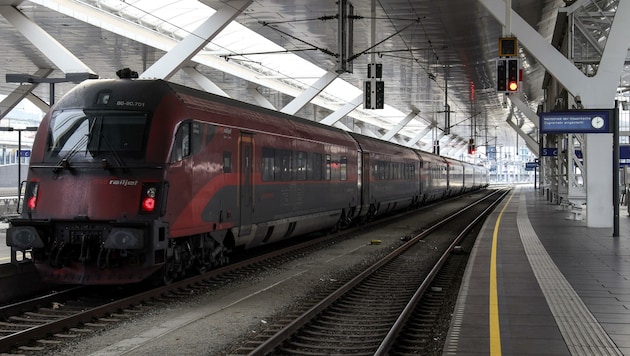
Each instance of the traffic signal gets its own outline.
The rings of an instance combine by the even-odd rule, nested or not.
[[[520,70],[520,60],[517,58],[499,58],[497,61],[497,93],[512,93],[519,92],[521,79]]]
[[[468,148],[468,154],[470,155],[474,155],[476,153],[476,149],[474,141],[474,139],[472,138],[469,139]]]
[[[520,63],[518,58],[511,58],[506,61],[508,62],[507,67],[507,86],[508,92],[519,92],[519,81]]]
[[[497,62],[497,90],[500,94],[501,93],[507,92],[507,60],[505,59],[498,59]]]

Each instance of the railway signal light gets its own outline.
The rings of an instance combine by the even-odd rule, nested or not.
[[[507,60],[505,59],[498,59],[497,62],[497,92],[502,93],[507,92]]]
[[[520,63],[520,59],[516,58],[499,58],[497,61],[497,93],[514,93],[520,91],[521,74]]]
[[[507,80],[508,92],[515,92],[519,91],[519,82],[520,62],[518,58],[509,58],[507,65]]]
[[[474,155],[476,153],[476,149],[474,141],[474,139],[472,138],[469,139],[468,148],[468,154],[470,155]]]

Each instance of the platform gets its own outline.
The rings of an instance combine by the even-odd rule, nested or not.
[[[620,217],[620,237],[613,237],[613,228],[587,228],[584,220],[574,220],[570,211],[560,210],[530,185],[516,188],[485,223],[470,257],[443,352],[446,355],[630,355],[630,234],[630,216],[623,210]]]

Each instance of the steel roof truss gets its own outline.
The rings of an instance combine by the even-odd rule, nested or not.
[[[95,72],[82,62],[55,39],[13,6],[0,6],[0,15],[4,17],[12,25],[59,69],[65,73],[84,73],[95,74]]]
[[[217,12],[204,22],[194,31],[175,46],[143,73],[139,76],[145,78],[154,78],[169,79],[202,49],[230,23],[250,5],[252,0],[244,1],[232,1],[221,8]]]

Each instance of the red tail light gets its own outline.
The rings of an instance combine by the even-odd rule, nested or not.
[[[37,182],[27,182],[26,184],[26,188],[24,192],[24,201],[27,209],[31,211],[35,209],[37,205],[37,201],[39,190],[39,183]]]
[[[37,197],[36,196],[32,196],[28,199],[27,206],[30,210],[34,210],[36,206],[37,201]]]
[[[142,210],[146,212],[152,212],[155,208],[155,198],[145,197],[142,203]]]
[[[142,195],[140,203],[140,207],[141,211],[149,213],[154,211],[156,207],[156,201],[157,189],[154,184],[143,184],[142,191]]]

